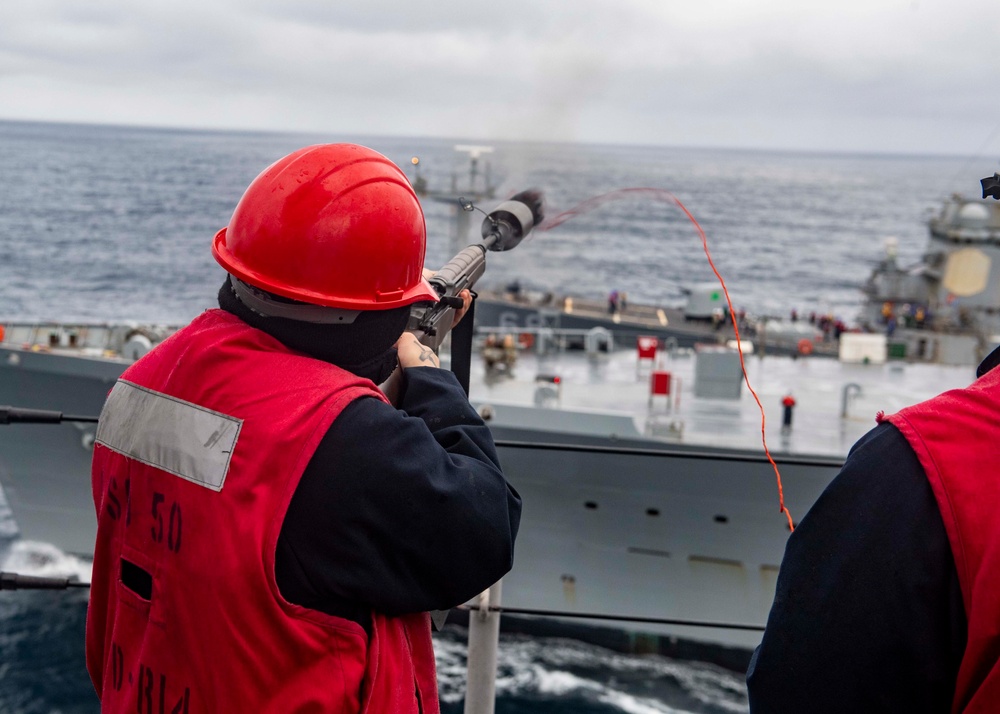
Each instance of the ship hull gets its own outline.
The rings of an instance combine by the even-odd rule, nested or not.
[[[773,469],[762,455],[736,449],[715,449],[653,441],[627,432],[627,418],[548,411],[549,428],[558,413],[565,430],[532,428],[528,415],[546,414],[546,409],[497,409],[491,421],[504,472],[523,498],[524,510],[513,570],[504,579],[504,603],[510,607],[551,612],[544,620],[564,620],[576,628],[637,633],[749,649],[759,640],[759,632],[601,618],[636,618],[764,625],[788,529],[777,508]],[[94,426],[11,424],[0,429],[0,478],[23,538],[52,543],[68,553],[91,555],[96,527],[89,477]],[[0,348],[0,402],[95,416],[125,363]],[[837,458],[803,458],[780,463],[794,512],[803,514],[838,470]],[[601,617],[576,619],[581,614]]]
[[[505,429],[494,427],[504,472],[523,498],[524,512],[513,569],[504,579],[503,598],[510,607],[543,610],[573,615],[594,614],[616,618],[641,618],[648,621],[584,619],[585,624],[607,627],[612,621],[621,629],[752,649],[761,632],[652,622],[670,620],[763,626],[773,598],[776,579],[789,530],[777,506],[774,469],[762,455],[738,452],[623,447],[612,440],[576,445],[509,439]],[[792,513],[804,514],[837,472],[841,461],[831,458],[779,460]]]
[[[89,470],[96,424],[62,423],[58,424],[13,424],[0,426],[0,482],[23,539],[52,543],[69,554],[92,555],[96,524],[90,485]],[[58,411],[68,415],[97,415],[114,382],[127,365],[123,362],[5,348],[0,348],[0,404]]]

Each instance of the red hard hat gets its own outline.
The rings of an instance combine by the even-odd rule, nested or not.
[[[213,256],[231,275],[248,284],[277,295],[312,304],[351,310],[382,310],[438,299],[436,291],[422,276],[426,244],[426,227],[421,207],[405,174],[387,158],[368,148],[351,144],[331,144],[306,147],[273,163],[252,182],[237,205],[228,227],[217,232],[212,245]]]

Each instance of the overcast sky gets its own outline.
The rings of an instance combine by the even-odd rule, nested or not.
[[[384,0],[350,3],[331,0],[35,0],[5,5],[0,22],[0,118],[197,127],[319,131],[346,135],[371,134],[670,145],[1000,155],[1000,5],[982,0],[741,0],[508,0],[502,3]]]

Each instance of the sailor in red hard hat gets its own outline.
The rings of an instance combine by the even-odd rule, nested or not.
[[[425,224],[420,204],[403,172],[378,152],[350,143],[306,147],[277,161],[252,181],[227,226],[216,235],[211,251],[227,273],[218,303],[130,367],[112,389],[100,419],[92,476],[98,528],[87,630],[87,665],[105,712],[437,712],[439,708],[428,610],[452,608],[489,586],[510,569],[521,508],[519,496],[503,477],[490,432],[469,403],[454,374],[439,368],[437,356],[404,331],[412,304],[438,299],[423,275]],[[378,386],[395,371],[399,376],[398,404],[390,404]]]

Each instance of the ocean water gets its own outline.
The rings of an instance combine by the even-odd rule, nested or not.
[[[223,274],[207,251],[212,235],[227,222],[244,188],[265,165],[294,149],[316,142],[347,140],[369,144],[412,172],[410,157],[420,156],[422,173],[432,187],[447,188],[456,167],[464,178],[467,166],[455,157],[452,140],[204,132],[0,122],[0,318],[97,319],[184,322],[212,303]],[[551,216],[593,197],[633,186],[665,189],[678,197],[706,229],[712,254],[737,304],[752,313],[787,314],[788,310],[833,312],[850,323],[860,301],[859,287],[883,252],[882,244],[890,235],[899,239],[901,261],[916,260],[925,244],[927,218],[951,192],[976,195],[980,178],[994,171],[994,158],[842,155],[631,147],[498,143],[489,160],[502,197],[531,186],[543,189]],[[518,278],[526,287],[600,297],[615,289],[627,291],[633,302],[679,303],[684,285],[714,279],[695,230],[675,205],[643,196],[626,195],[550,230],[533,234],[515,250],[492,256],[483,285],[502,285]],[[450,257],[453,206],[427,200],[428,265],[440,265]]]
[[[263,167],[291,150],[312,143],[346,140],[368,144],[414,172],[409,158],[419,155],[421,171],[432,187],[446,188],[454,171],[464,177],[467,164],[455,158],[453,140],[190,131],[0,122],[0,319],[101,320],[182,323],[211,305],[224,275],[208,253],[209,239],[226,222],[244,188]],[[926,241],[926,220],[949,193],[977,194],[980,178],[996,170],[990,157],[836,155],[637,147],[498,143],[488,161],[502,197],[531,186],[544,190],[550,217],[594,197],[633,187],[661,188],[679,198],[706,230],[712,255],[738,307],[757,314],[831,313],[851,323],[862,299],[858,288],[882,253],[885,238],[897,237],[901,262],[916,261]],[[511,253],[491,255],[484,285],[500,286],[517,279],[527,287],[601,298],[613,289],[628,291],[630,301],[680,304],[685,286],[713,279],[697,233],[673,202],[627,193],[549,231],[538,231]],[[741,674],[705,664],[651,656],[626,656],[570,641],[504,636],[501,642],[497,712],[526,713],[746,712],[746,695]],[[97,712],[99,708],[83,664],[86,592],[5,592],[0,595],[0,711],[13,714]],[[9,516],[0,505],[0,570],[89,577],[89,565],[45,544],[19,542]],[[452,626],[436,638],[443,708],[448,712],[462,712],[465,669],[465,632]],[[440,265],[451,256],[454,205],[427,201],[428,266]]]

